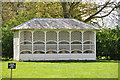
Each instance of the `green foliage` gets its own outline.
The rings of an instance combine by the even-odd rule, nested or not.
[[[114,29],[104,29],[97,32],[97,56],[107,56],[105,57],[110,56],[111,59],[119,59],[120,57],[120,30],[118,26]]]
[[[25,22],[24,20],[28,21],[29,20],[33,18],[62,18],[62,13],[61,4],[57,2],[18,2],[20,3],[16,2],[12,3],[14,2],[5,2],[3,3],[2,4],[3,8],[2,12],[3,24],[10,24],[7,22],[12,21],[13,21],[13,20],[18,23]]]
[[[110,60],[112,58],[109,56],[98,56],[97,59],[100,60]]]
[[[13,53],[13,34],[9,29],[11,28],[8,27],[4,27],[6,28],[2,28],[2,56],[7,57],[12,57]]]
[[[89,16],[98,10],[96,9],[90,9],[92,8],[97,4],[89,3],[75,2],[71,3],[73,2],[66,2],[66,4],[62,6],[63,3],[59,2],[13,2],[15,3],[11,2],[3,2],[2,5],[3,6],[2,9],[2,14],[3,24],[9,22],[11,20],[15,20],[20,22],[24,20],[21,19],[21,21],[18,20],[18,18],[22,17],[30,19],[33,18],[64,18],[65,14],[67,17],[68,18],[74,18],[79,20],[84,21],[84,17],[88,17]],[[64,8],[65,10],[62,9]]]

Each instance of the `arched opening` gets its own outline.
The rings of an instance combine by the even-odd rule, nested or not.
[[[69,51],[63,50],[58,52],[61,54],[68,53],[69,53]]]
[[[65,31],[60,31],[59,34],[59,41],[69,41],[69,32]]]
[[[82,44],[93,44],[93,42],[89,40],[87,41],[86,41]]]
[[[82,51],[76,50],[72,51],[70,52],[72,53],[76,53],[74,54],[78,53],[82,53]]]
[[[32,33],[29,31],[22,31],[20,34],[20,42],[28,41],[32,41]]]
[[[45,52],[48,54],[56,54],[58,52],[54,51],[50,50],[50,51]]]
[[[82,41],[82,33],[79,31],[75,31],[71,32],[71,41],[76,41],[74,40]]]
[[[83,34],[83,41],[89,40],[94,41],[94,32],[92,31],[85,31]]]
[[[44,54],[46,52],[42,51],[38,50],[39,51],[34,51],[34,54]]]
[[[44,41],[45,37],[43,36],[45,36],[43,31],[35,31],[33,35],[33,41]]]
[[[20,54],[32,54],[32,52],[30,51],[25,50],[27,51],[21,51]]]
[[[57,41],[57,33],[54,31],[48,31],[46,34],[46,40],[49,41]]]
[[[86,50],[82,53],[94,53],[94,51],[90,50]]]

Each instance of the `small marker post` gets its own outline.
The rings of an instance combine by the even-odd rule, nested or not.
[[[11,80],[12,80],[12,70],[11,68],[10,79]]]
[[[12,69],[16,69],[16,63],[8,63],[8,69],[11,69],[10,76],[10,80],[12,80]]]

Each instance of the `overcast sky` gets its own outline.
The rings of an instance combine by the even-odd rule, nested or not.
[[[117,17],[118,13],[117,11],[113,11],[112,14],[111,14],[108,16],[104,18],[104,23],[103,24],[108,27],[113,27],[118,24],[118,15]],[[98,4],[103,4],[107,1],[109,0],[90,0],[96,2]],[[113,1],[119,2],[120,0],[110,0]],[[102,25],[102,24],[101,20],[99,23]],[[109,8],[108,10],[110,10]],[[99,18],[98,20],[100,20]],[[106,11],[107,11],[107,10],[106,9]]]

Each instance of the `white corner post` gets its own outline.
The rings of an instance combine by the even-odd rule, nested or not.
[[[15,61],[16,59],[16,55],[15,52],[16,54],[16,49],[15,49],[17,45],[15,44],[16,40],[16,38],[15,38],[17,33],[15,31],[14,33],[13,42],[13,46],[14,56],[13,57]]]
[[[69,52],[71,55],[71,31],[69,31]]]
[[[34,36],[34,31],[31,31],[32,37],[32,56],[34,53],[34,39],[33,41],[34,37],[33,34]]]
[[[44,42],[45,46],[45,55],[47,51],[46,50],[46,43],[47,39],[46,41],[46,35],[47,31],[44,31],[44,35],[45,39],[44,37],[45,41],[45,44]]]
[[[13,55],[14,60],[16,60],[18,55],[18,51],[17,53],[18,49],[17,51],[18,47],[18,36],[19,36],[18,32],[14,32],[13,45],[14,57]]]
[[[20,55],[20,35],[21,31],[18,31],[18,36],[17,43],[17,47],[16,51],[17,49],[16,53],[13,54],[17,54],[16,59],[17,61],[21,60],[19,59]]]
[[[95,59],[96,61],[96,31],[94,31],[94,49]]]
[[[83,61],[83,57],[84,53],[83,54],[84,48],[84,44],[83,46],[84,38],[84,31],[81,31],[82,35],[82,40],[81,38],[82,42],[82,54],[81,58]]]
[[[57,35],[57,54],[59,54],[59,31],[56,31]]]

